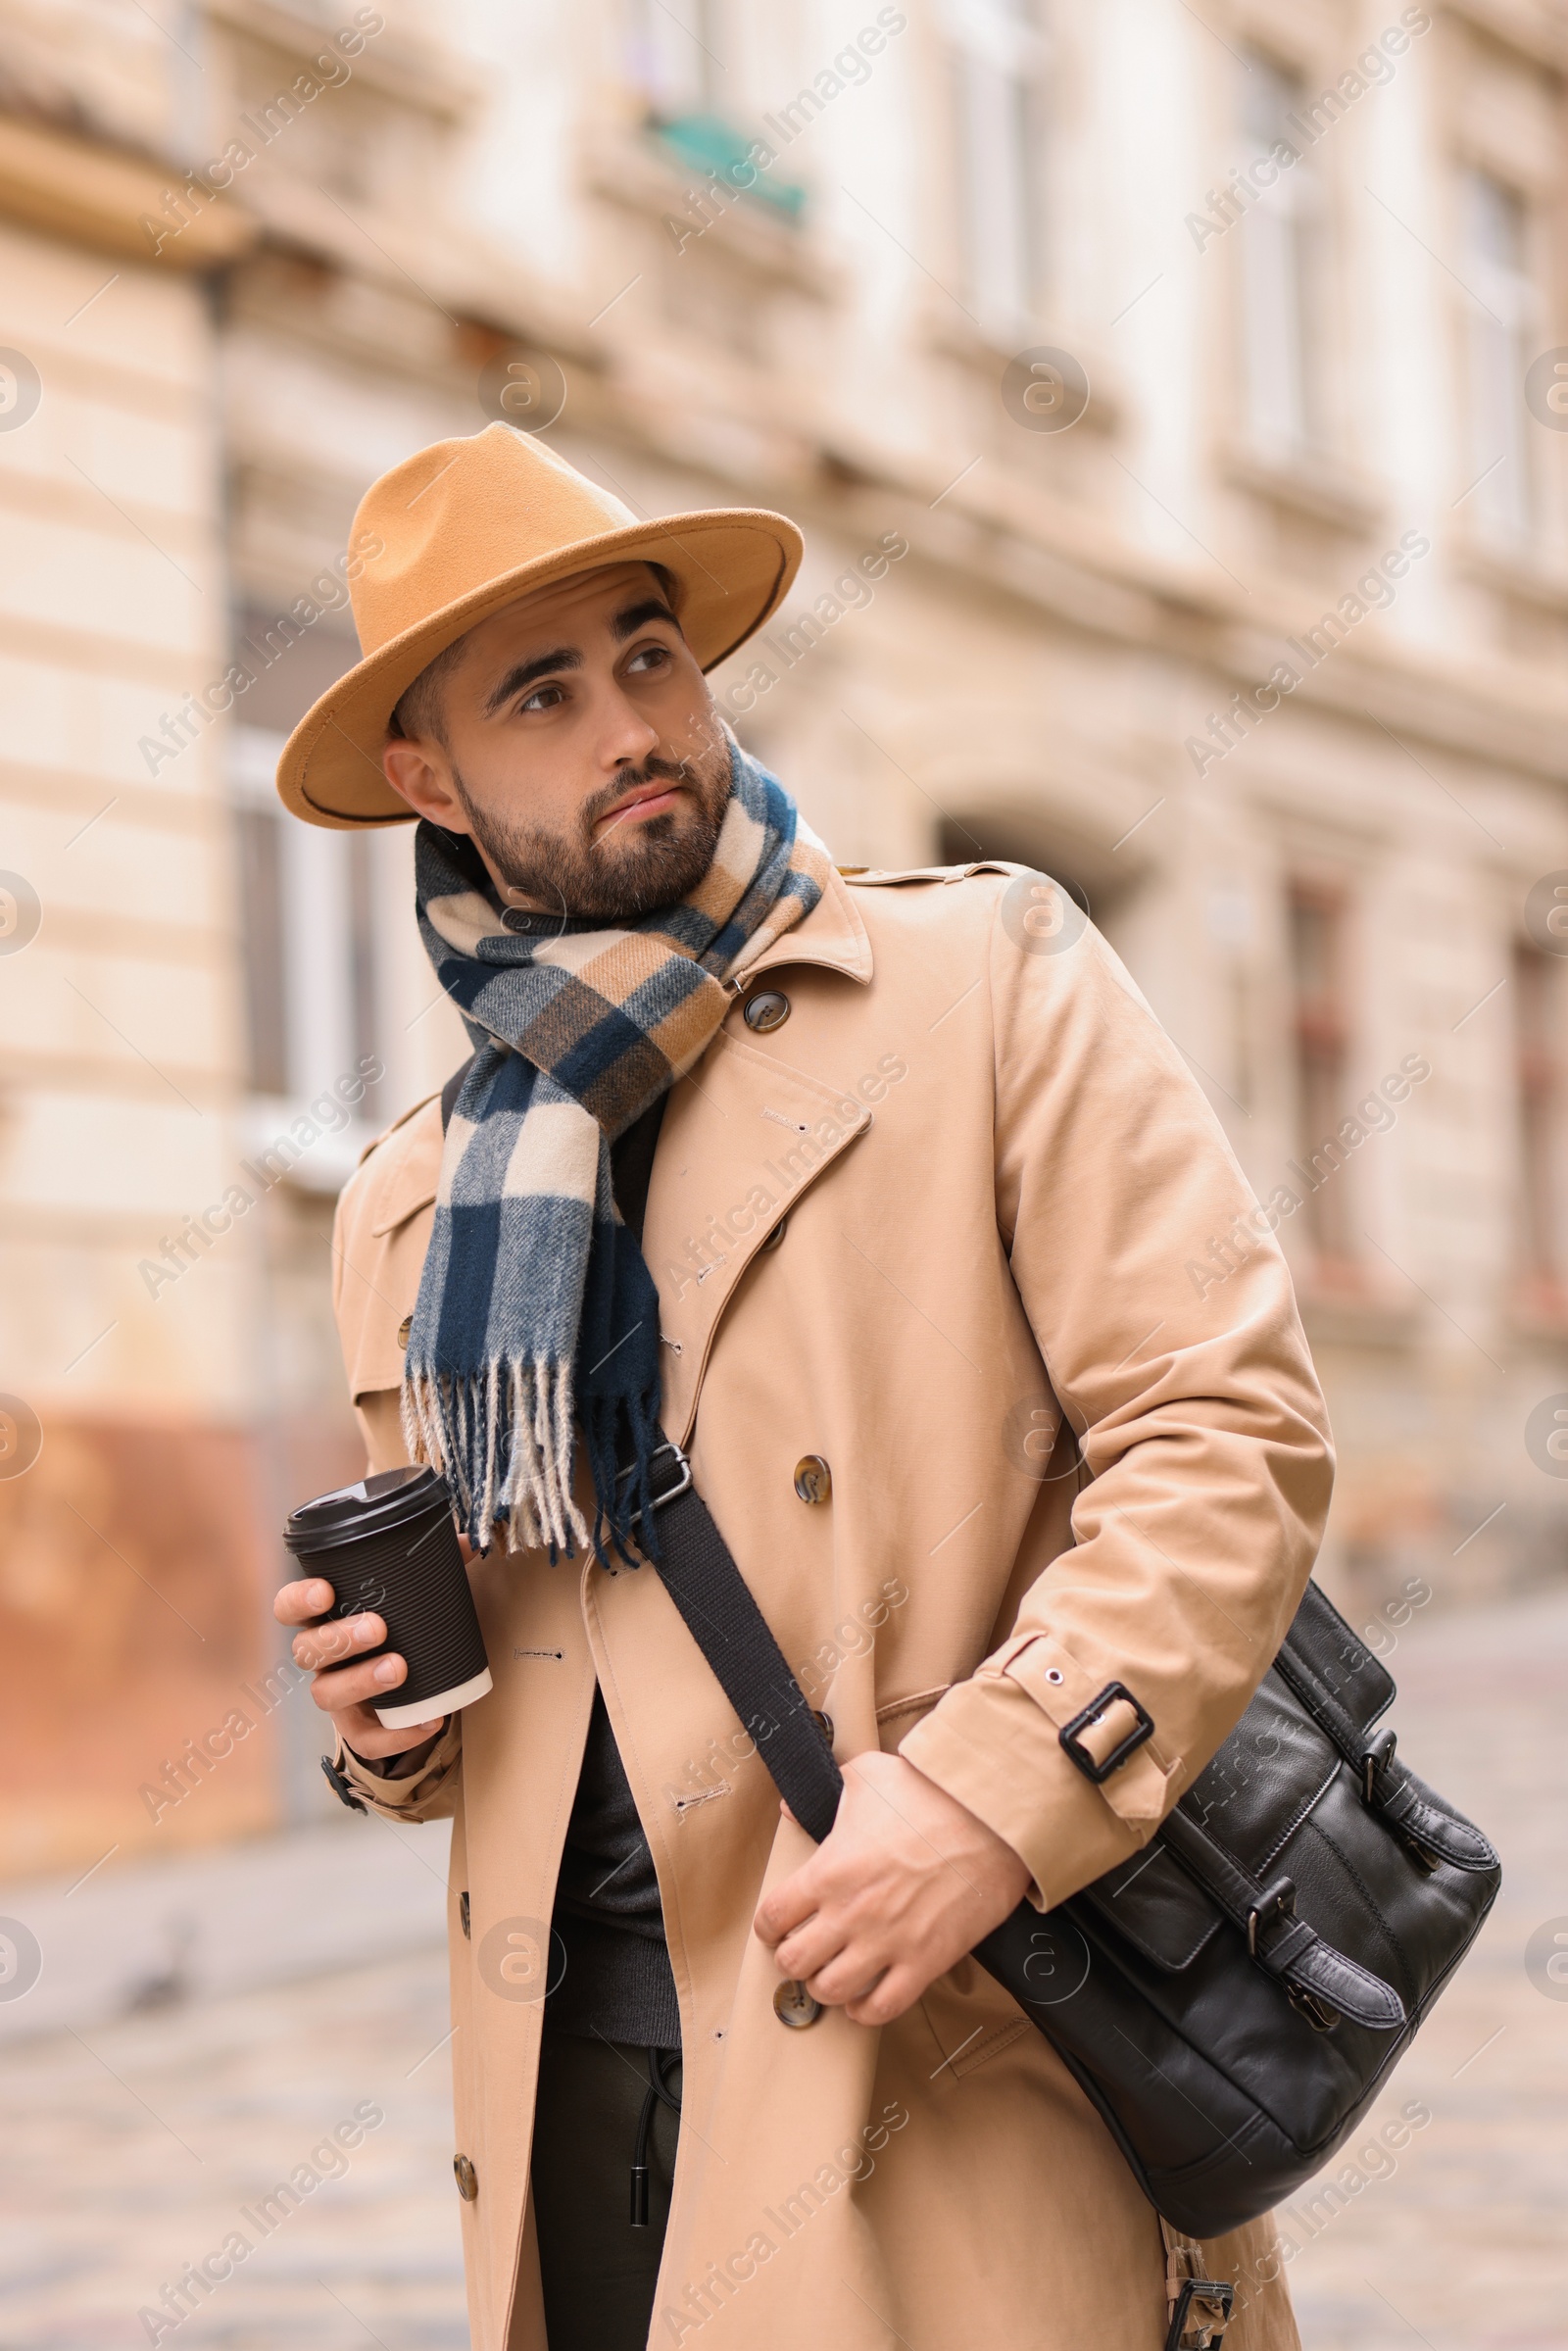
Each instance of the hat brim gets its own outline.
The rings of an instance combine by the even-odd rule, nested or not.
[[[682,633],[705,673],[734,652],[777,608],[795,576],[805,549],[802,534],[788,518],[764,510],[705,510],[618,527],[530,560],[442,608],[360,661],[320,697],[291,733],[277,765],[277,789],[286,807],[305,821],[336,830],[413,821],[416,813],[388,785],[380,762],[392,710],[407,688],[446,647],[496,611],[555,580],[630,559],[658,563],[676,576]]]

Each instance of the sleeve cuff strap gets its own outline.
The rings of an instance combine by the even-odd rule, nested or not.
[[[1137,1696],[1137,1675],[1119,1659],[1107,1654],[1086,1660],[1052,1632],[1028,1632],[1012,1636],[979,1670],[972,1686],[986,1689],[1004,1681],[1019,1688],[1043,1714],[1054,1738],[1090,1708],[1112,1683],[1120,1683]],[[1104,1802],[1133,1830],[1140,1846],[1163,1818],[1173,1799],[1171,1783],[1181,1757],[1168,1760],[1157,1720],[1153,1735],[1099,1785]],[[1110,1751],[1134,1722],[1133,1709],[1116,1700],[1097,1724],[1083,1734],[1081,1743],[1099,1759]]]
[[[956,1686],[904,1738],[899,1752],[1002,1837],[1030,1869],[1034,1883],[1030,1898],[1049,1909],[1138,1851],[1154,1824],[1132,1826],[1114,1807],[1111,1783],[1097,1788],[1073,1766],[1057,1741],[1057,1727],[1017,1680],[1005,1673],[987,1674]],[[1123,1769],[1130,1772],[1149,1755],[1145,1747]],[[1061,1705],[1062,1720],[1070,1720],[1074,1708]]]
[[[428,1799],[457,1759],[461,1749],[461,1716],[453,1716],[421,1771],[404,1780],[391,1780],[374,1771],[338,1740],[334,1759],[336,1766],[357,1794],[372,1808],[386,1815],[414,1810]]]

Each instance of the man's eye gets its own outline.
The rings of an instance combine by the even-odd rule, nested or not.
[[[519,712],[550,708],[563,697],[559,686],[551,684],[536,688],[519,704]]]
[[[657,668],[668,663],[671,658],[667,648],[656,644],[641,649],[632,657],[627,665],[628,673],[644,669]]]

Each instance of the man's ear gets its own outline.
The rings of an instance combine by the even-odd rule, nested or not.
[[[454,794],[442,766],[435,764],[424,742],[400,739],[389,740],[382,753],[382,768],[389,786],[420,815],[450,832],[466,834],[471,830],[464,809]]]

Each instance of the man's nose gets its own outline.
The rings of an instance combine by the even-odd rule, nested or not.
[[[619,687],[611,688],[607,698],[600,734],[599,757],[607,771],[622,766],[640,766],[660,743],[659,731]]]

